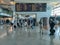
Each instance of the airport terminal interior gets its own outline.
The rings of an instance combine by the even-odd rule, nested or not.
[[[60,0],[0,0],[0,45],[60,45]]]

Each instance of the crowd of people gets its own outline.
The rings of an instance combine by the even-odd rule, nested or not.
[[[11,21],[7,19],[5,22],[6,26],[7,25],[13,26],[16,30],[17,27],[21,28],[19,27],[24,28],[25,27],[32,28],[33,29],[35,25],[36,27],[36,19],[35,18],[33,19],[23,19],[13,20]],[[54,28],[55,24],[56,24],[54,19],[50,18],[52,19],[49,19],[50,31],[50,35],[54,35],[55,31]],[[41,20],[39,21],[40,27],[41,29],[42,27],[42,21]],[[7,27],[8,29],[8,26]],[[8,31],[7,32],[8,34]]]
[[[36,22],[36,21],[35,17],[34,19],[22,19],[14,20],[10,21],[8,18],[5,22],[5,24],[13,25],[15,27],[13,28],[20,27],[25,27],[23,26],[28,27],[34,28],[32,27],[35,26]]]

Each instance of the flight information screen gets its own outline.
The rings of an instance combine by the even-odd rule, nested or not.
[[[37,11],[44,12],[46,11],[47,4],[45,3],[16,3],[15,6],[15,11],[18,12],[33,12],[31,11],[35,12],[39,12]]]

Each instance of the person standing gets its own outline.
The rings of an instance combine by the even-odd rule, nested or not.
[[[10,22],[7,18],[5,26],[6,28],[5,29],[7,33],[7,35],[9,35],[9,31],[10,25],[9,24]]]
[[[53,19],[50,19],[50,24],[49,22],[50,26],[50,35],[54,35],[55,31],[54,28],[55,24]]]
[[[43,33],[42,27],[43,28],[42,24],[43,26],[42,17],[39,22],[40,29],[40,33],[44,34]]]

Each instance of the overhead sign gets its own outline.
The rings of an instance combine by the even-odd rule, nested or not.
[[[45,3],[16,3],[15,6],[15,11],[18,12],[33,12],[31,11],[35,12],[39,12],[37,11],[44,12],[46,11],[46,8],[47,4]]]

